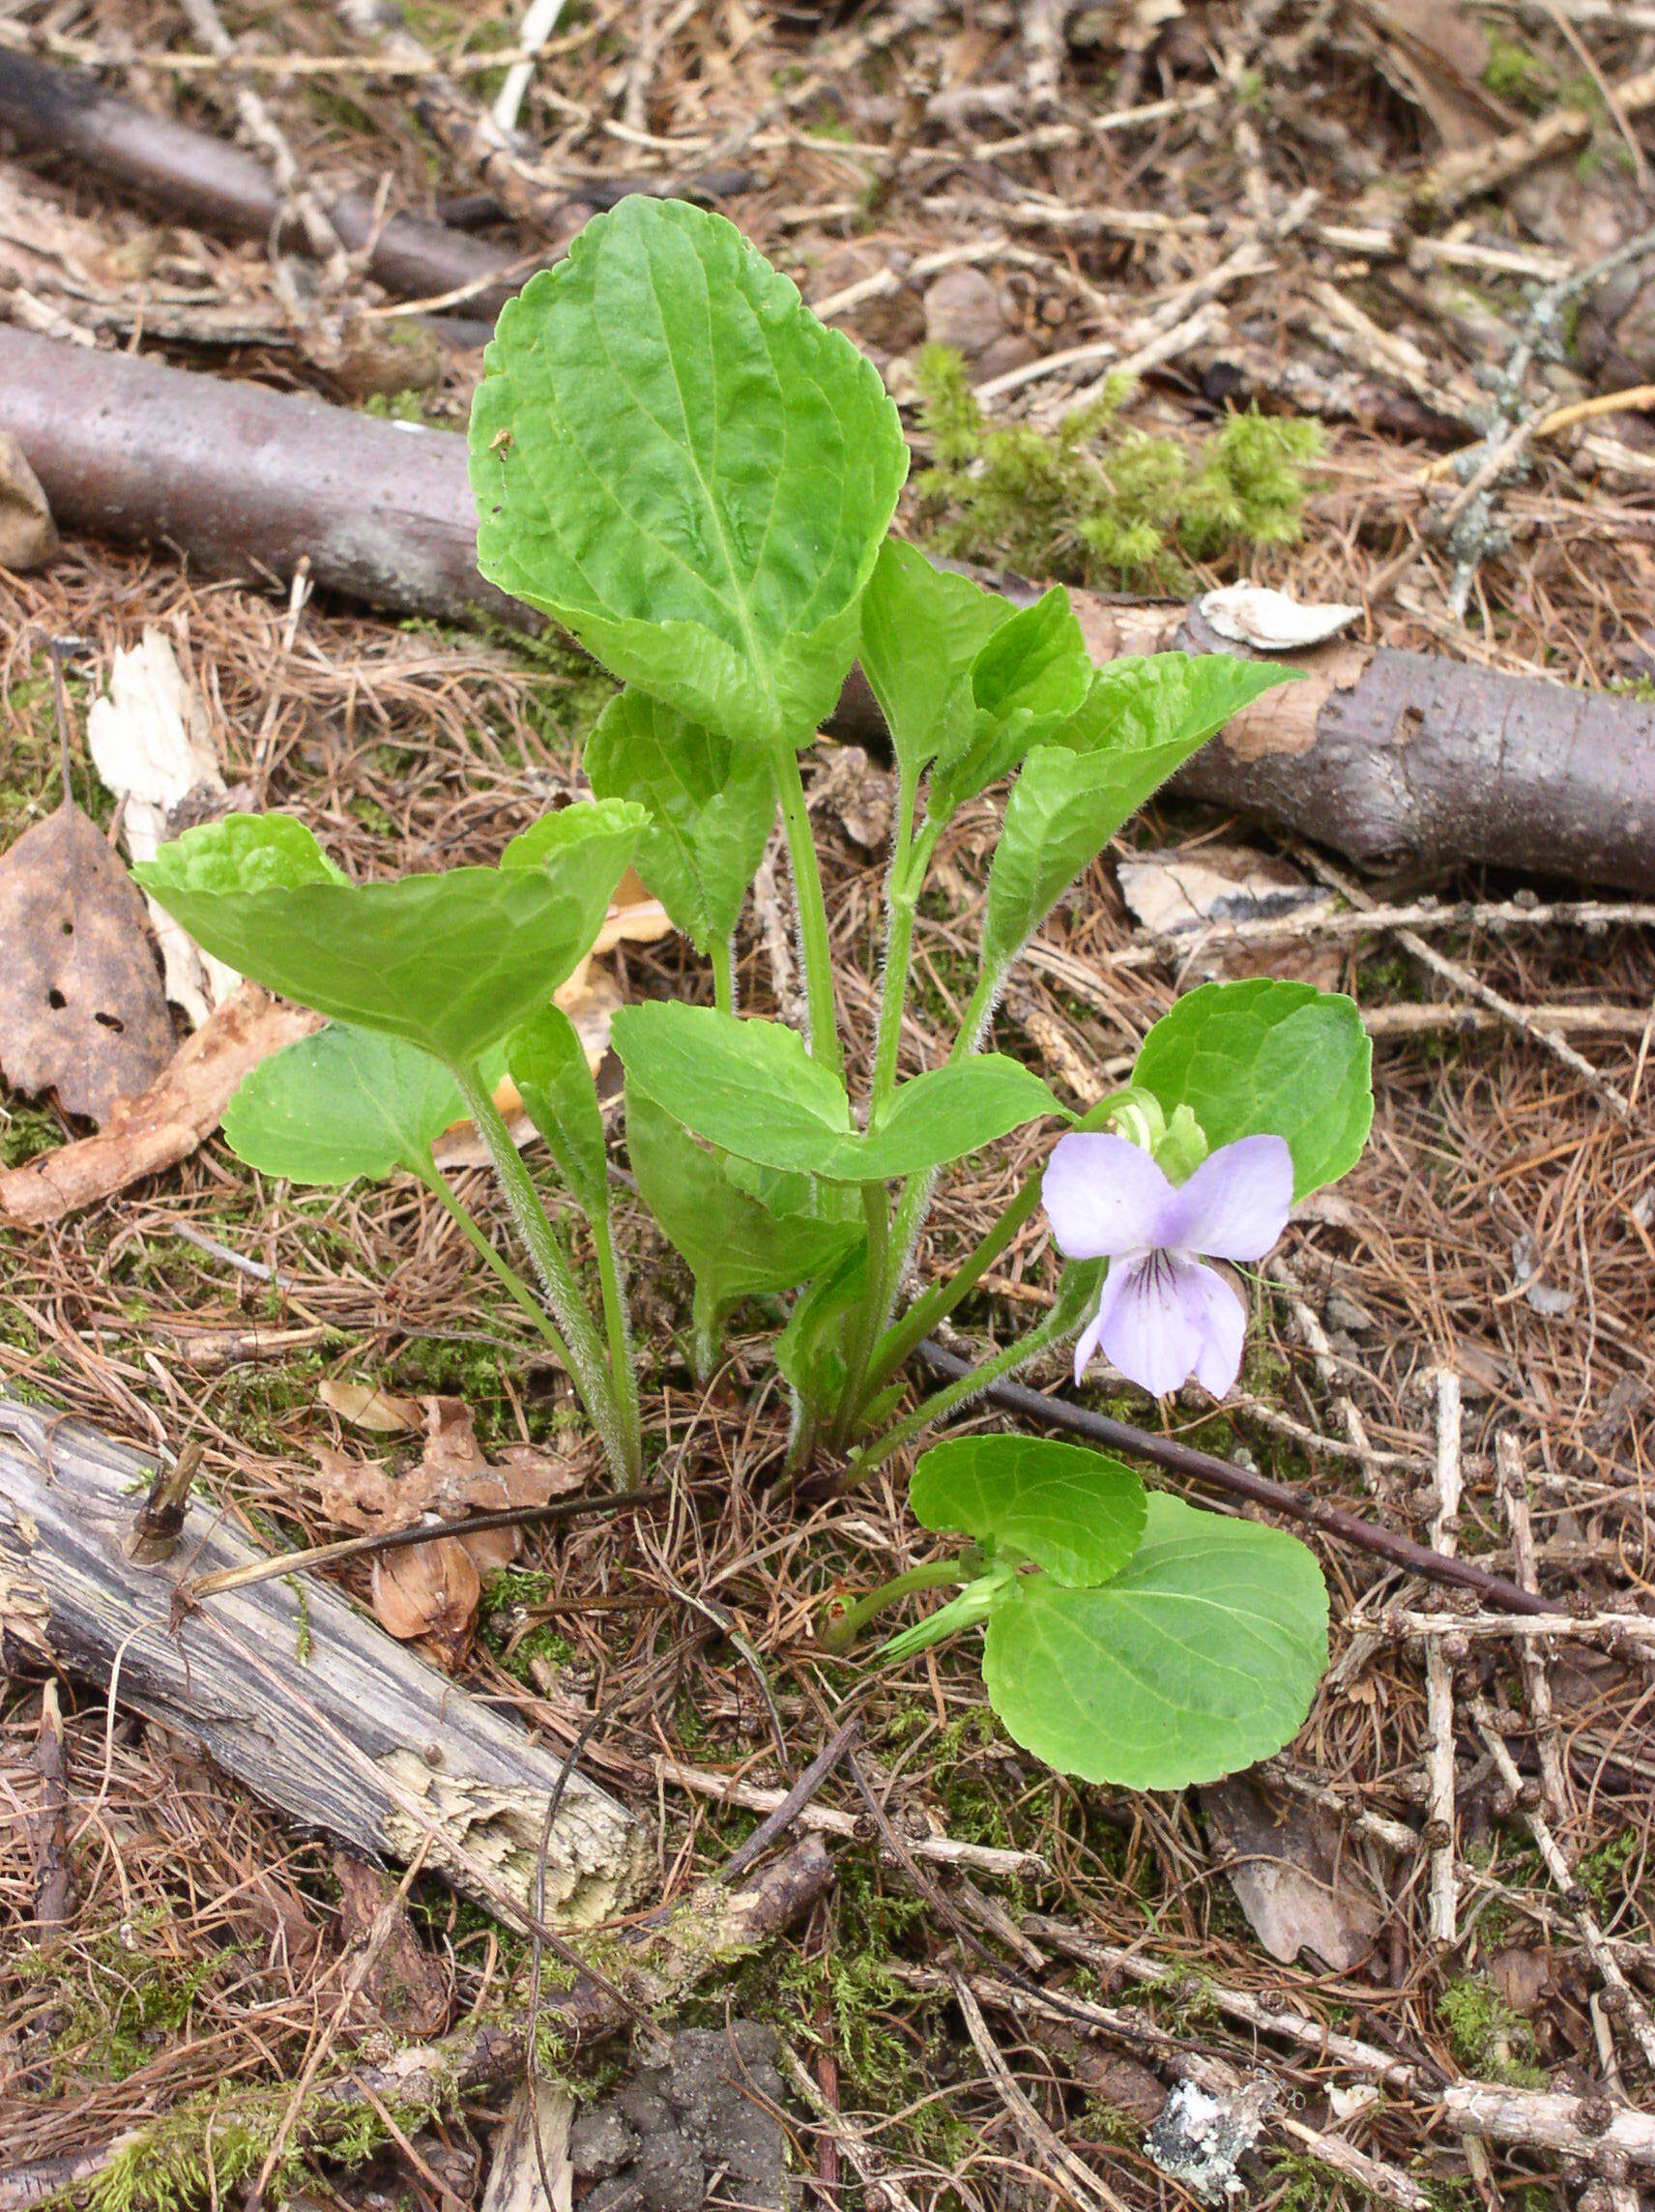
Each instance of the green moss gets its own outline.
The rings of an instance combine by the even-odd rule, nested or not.
[[[405,389],[392,393],[372,393],[363,401],[362,411],[377,419],[423,424],[425,419],[425,394],[415,389]]]
[[[1468,1974],[1449,1982],[1436,2001],[1455,2056],[1469,2074],[1521,2086],[1543,2087],[1547,2078],[1535,2062],[1534,2038],[1529,2023],[1515,2012],[1486,1975]]]
[[[64,2019],[53,2039],[53,2076],[60,2089],[86,2081],[120,2081],[155,2057],[157,2051],[185,2030],[203,1990],[240,1954],[232,1945],[194,1961],[178,1958],[167,1940],[165,1915],[155,1911],[62,1946],[23,1952],[11,1969],[25,1986],[47,1986]]]
[[[62,1137],[57,1118],[49,1109],[20,1102],[12,1103],[9,1096],[0,1121],[0,1167],[14,1168],[42,1153],[55,1149]]]
[[[1198,449],[1132,429],[1118,419],[1129,385],[1114,381],[1097,403],[1071,411],[1049,432],[1025,422],[992,426],[984,420],[957,352],[932,345],[916,360],[924,430],[933,443],[933,464],[917,480],[922,523],[931,541],[944,554],[1005,563],[1028,574],[1089,584],[1101,575],[1132,585],[1183,586],[1189,560],[1208,560],[1244,546],[1295,541],[1301,533],[1309,469],[1323,450],[1321,426],[1312,422],[1237,413]]]
[[[573,1656],[573,1646],[547,1620],[526,1630],[512,1647],[512,1640],[522,1624],[521,1615],[543,1601],[553,1580],[547,1573],[506,1570],[492,1577],[485,1586],[479,1615],[479,1635],[505,1671],[528,1686],[533,1685],[533,1663],[539,1659],[556,1666],[566,1665]]]
[[[1555,99],[1555,80],[1546,66],[1528,47],[1493,28],[1488,33],[1490,58],[1482,73],[1482,83],[1496,98],[1533,113],[1542,110]]]

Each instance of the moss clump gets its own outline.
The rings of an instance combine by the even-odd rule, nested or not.
[[[172,1946],[163,1914],[150,1913],[79,1940],[72,1949],[26,1950],[12,1968],[25,1985],[47,1985],[65,2016],[54,2040],[54,2080],[62,2088],[76,2081],[120,2081],[155,2057],[156,2052],[185,2030],[200,1996],[240,1956],[232,1945],[192,1961],[179,1957]]]
[[[1481,75],[1484,86],[1495,97],[1532,113],[1542,110],[1555,99],[1555,80],[1543,62],[1528,47],[1500,34],[1496,29],[1489,32],[1489,60]]]
[[[915,366],[923,400],[922,426],[932,443],[933,462],[917,480],[922,525],[943,554],[1003,562],[1027,573],[1085,584],[1101,576],[1135,586],[1182,587],[1192,560],[1209,560],[1243,546],[1293,542],[1301,533],[1309,469],[1323,450],[1321,426],[1313,422],[1263,416],[1254,409],[1233,416],[1198,449],[1122,425],[1118,412],[1130,386],[1114,381],[1097,402],[1070,412],[1049,432],[1024,422],[990,427],[969,387],[962,358],[951,349],[931,346],[921,352]]]
[[[1521,2086],[1544,2087],[1546,2073],[1537,2065],[1533,2036],[1529,2023],[1516,2013],[1486,1975],[1468,1974],[1448,1983],[1437,2000],[1437,2009],[1446,2029],[1455,2057],[1469,2074]]]

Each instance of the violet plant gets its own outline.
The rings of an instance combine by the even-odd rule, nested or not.
[[[1281,1233],[1289,1206],[1354,1162],[1371,1118],[1368,1043],[1351,1002],[1297,983],[1252,980],[1197,989],[1150,1031],[1126,1086],[1076,1118],[1029,1067],[985,1048],[996,1002],[1027,943],[1138,806],[1230,717],[1290,673],[1261,662],[1172,654],[1093,667],[1061,587],[1021,609],[888,535],[909,460],[897,415],[875,371],[725,219],[679,202],[636,197],[598,218],[503,311],[472,412],[471,459],[482,572],[566,628],[624,684],[584,748],[595,801],[553,812],[508,845],[499,864],[355,886],[291,817],[235,817],[187,832],[139,877],[211,953],[331,1018],[333,1026],[254,1069],[225,1116],[231,1147],[266,1173],[322,1184],[408,1171],[426,1183],[565,1362],[620,1482],[639,1477],[643,1429],[601,1115],[583,1049],[551,997],[587,950],[628,862],[711,967],[711,1004],[651,1000],[616,1013],[629,1163],[642,1199],[693,1275],[692,1361],[707,1376],[734,1309],[759,1301],[778,1318],[774,1358],[794,1403],[793,1467],[830,1454],[854,1481],[1000,1375],[1075,1335],[1148,1390],[1234,1382],[1246,1322],[1239,1294],[1205,1260],[1257,1261]],[[926,1455],[914,1490],[920,1520],[972,1536],[972,1556],[923,1572],[968,1586],[921,1633],[986,1619],[989,1693],[1018,1738],[1078,1773],[1146,1773],[1042,1707],[1040,1650],[1083,1706],[1134,1589],[1151,1590],[1161,1634],[1196,1648],[1216,1609],[1232,1620],[1236,1679],[1272,1675],[1247,1729],[1206,1728],[1216,1757],[1292,1732],[1321,1666],[1314,1558],[1293,1538],[1142,1493],[1128,1470],[1096,1456],[982,1436]],[[798,765],[858,658],[891,732],[897,785],[877,1027],[852,1094],[824,891]],[[909,1073],[901,1050],[916,914],[940,840],[962,806],[1010,778],[987,878],[979,969],[944,1062]],[[1044,1202],[1067,1265],[1050,1313],[971,1377],[901,1411],[908,1355],[968,1296]],[[937,1178],[953,1164],[1040,1120],[1069,1131],[960,1265],[926,1288],[911,1279]],[[734,935],[779,809],[790,863],[809,1016],[804,1032],[738,1009]],[[432,1162],[432,1140],[463,1112],[480,1132],[538,1288],[497,1252]],[[508,1070],[595,1247],[598,1310],[584,1296],[563,1228],[493,1103]],[[1031,1534],[1030,1500],[1060,1453],[1071,1537]],[[1197,1666],[1178,1676],[1195,1736],[1219,1692]]]

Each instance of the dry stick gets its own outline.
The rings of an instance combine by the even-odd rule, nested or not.
[[[1364,1486],[1371,1495],[1383,1497],[1384,1491],[1362,1416],[1349,1393],[1338,1391],[1338,1367],[1321,1322],[1304,1297],[1301,1287],[1286,1260],[1278,1255],[1266,1266],[1266,1274],[1288,1292],[1292,1313],[1302,1339],[1311,1353],[1319,1379],[1324,1388],[1334,1393],[1334,1406],[1351,1446],[1359,1453]]]
[[[1113,2212],[1126,2212],[1126,2208],[1105,2182],[1055,2134],[1018,2084],[990,2032],[966,1977],[956,1969],[950,1975],[954,1995],[972,2042],[984,2068],[1034,2160],[1069,2188],[1083,2208],[1099,2202]]]
[[[656,2013],[673,1996],[723,1966],[732,1970],[761,1943],[781,1933],[823,1894],[832,1877],[833,1864],[819,1839],[810,1836],[731,1892],[710,1882],[620,1933],[612,1946],[650,1993],[649,2001]],[[372,2110],[375,2098],[392,2107],[448,2110],[469,2096],[509,2087],[523,2077],[525,2014],[520,2007],[502,2014],[482,2011],[438,2043],[408,2045],[378,2061],[360,2052],[350,2068],[320,2082],[312,2090],[310,2118],[321,2123]],[[94,2181],[119,2159],[154,2141],[154,2129],[142,2126],[83,2153],[0,2172],[0,2212],[29,2212],[66,2189]],[[570,2050],[627,2024],[635,2015],[584,1977],[547,2003]],[[233,2113],[233,2088],[225,2101]]]
[[[1613,2039],[1612,2026],[1601,1993],[1593,1993],[1588,2001],[1588,2009],[1601,2068],[1610,2092],[1618,2102],[1627,2102],[1625,2086]],[[1640,2198],[1638,2191],[1622,2173],[1607,2186],[1607,2212],[1640,2212]],[[1588,2202],[1589,2192],[1583,2192],[1577,2201],[1579,2212],[1595,2212]]]
[[[1485,1601],[1524,1615],[1550,1612],[1545,1600],[1470,1561],[1445,1556],[1320,1499],[1201,1450],[1013,1382],[994,1382],[982,1393],[987,1402],[1002,1410],[1080,1436],[1107,1449],[1123,1450],[1204,1486],[1314,1527],[1336,1539],[1432,1582],[1477,1592]],[[917,1350],[930,1368],[953,1381],[972,1373],[970,1364],[928,1338]]]
[[[1567,927],[1598,932],[1612,926],[1655,926],[1655,905],[1601,900],[1534,902],[1460,900],[1448,903],[1430,897],[1395,907],[1370,901],[1361,909],[1331,911],[1321,906],[1238,921],[1217,921],[1199,928],[1155,934],[1152,941],[1114,951],[1108,959],[1111,972],[1144,969],[1172,956],[1184,962],[1205,950],[1325,940],[1340,941],[1401,927],[1439,930],[1502,932],[1524,928]]]
[[[338,2038],[351,2007],[398,1925],[400,1912],[413,1882],[423,1864],[429,1841],[428,1837],[413,1857],[394,1892],[383,1902],[354,1962],[350,1965],[338,2003],[328,2024],[312,2043],[247,2201],[247,2212],[258,2212],[270,2182],[282,2157],[290,2135],[321,2065]]]
[[[1635,1656],[1655,1650],[1655,1618],[1640,1614],[1606,1613],[1580,1615],[1543,1612],[1530,1618],[1516,1619],[1503,1615],[1481,1612],[1464,1615],[1386,1608],[1376,1623],[1384,1634],[1416,1638],[1438,1636],[1479,1639],[1551,1640],[1556,1638],[1605,1642],[1607,1648]]]
[[[1280,2114],[1275,2122],[1282,2132],[1299,2143],[1313,2160],[1352,2183],[1367,2199],[1399,2207],[1399,2212],[1432,2212],[1441,2200],[1408,2174],[1353,2145],[1339,2136],[1322,2133],[1287,2114]]]
[[[838,1731],[789,1790],[769,1812],[767,1817],[719,1870],[718,1879],[726,1884],[737,1879],[787,1827],[806,1812],[812,1800],[855,1741],[861,1724],[855,1714]]]
[[[1426,1652],[1429,1742],[1428,1772],[1430,1816],[1426,1833],[1432,1845],[1429,1895],[1429,1930],[1432,1942],[1450,1949],[1457,1939],[1458,1888],[1455,1866],[1456,1792],[1453,1677],[1443,1643],[1433,1639]],[[1444,1368],[1437,1375],[1437,1507],[1431,1529],[1432,1549],[1447,1559],[1455,1554],[1462,1483],[1461,1445],[1462,1412],[1460,1378]]]
[[[1201,1992],[1222,2013],[1259,2033],[1292,2042],[1321,2057],[1405,2093],[1432,2096],[1442,2079],[1427,2061],[1417,2063],[1329,2027],[1274,1994],[1269,1997],[1214,1985],[1202,1976]],[[1146,1957],[1140,1950],[1112,1945],[1079,1933],[1060,1920],[1030,1912],[1020,1917],[1020,1928],[1080,1964],[1143,1984],[1175,1984],[1179,1970],[1175,1964]]]
[[[1541,1028],[1527,1012],[1493,989],[1464,966],[1437,951],[1411,928],[1396,927],[1390,932],[1410,955],[1451,986],[1479,1003],[1520,1034],[1550,1052],[1586,1084],[1596,1097],[1623,1120],[1630,1119],[1631,1107],[1627,1098],[1558,1034]],[[1371,909],[1375,904],[1362,889],[1320,856],[1302,853],[1317,874],[1358,910]]]
[[[1655,2167],[1655,2117],[1599,2095],[1579,2096],[1565,2092],[1528,2089],[1468,2080],[1450,2083],[1442,2094],[1441,2113],[1450,2128],[1530,2149],[1554,2151],[1602,2168],[1613,2162],[1630,2161],[1644,2168]]]
[[[1050,1880],[1053,1870],[1039,1852],[979,1845],[945,1836],[926,1836],[910,1842],[915,1856],[940,1865],[963,1867],[1002,1878]],[[724,1804],[769,1816],[775,1815],[795,1792],[744,1782],[709,1770],[691,1767],[675,1759],[657,1756],[653,1764],[657,1782]],[[857,1817],[838,1808],[808,1803],[794,1816],[803,1827],[851,1842],[857,1839],[861,1828]]]
[[[1568,1905],[1595,1968],[1632,2028],[1646,2064],[1655,2073],[1655,2021],[1645,2000],[1628,1980],[1558,1843],[1539,1811],[1523,1805],[1524,1782],[1487,1702],[1480,1697],[1473,1701],[1473,1719],[1508,1792],[1522,1809],[1538,1851],[1548,1871]]]
[[[245,83],[236,83],[234,94],[238,118],[248,138],[268,158],[279,190],[299,219],[312,252],[323,262],[327,286],[336,290],[348,281],[351,272],[350,256],[332,221],[310,189],[303,183],[299,163],[263,98]],[[202,44],[225,62],[235,61],[236,45],[218,16],[215,0],[182,0],[184,11]]]
[[[865,2203],[873,2207],[883,2200],[887,2212],[917,2212],[917,2207],[904,2187],[886,2170],[882,2158],[865,2137],[830,2105],[813,2077],[789,2045],[782,2043],[777,2056],[795,2090],[857,2174],[863,2186]]]
[[[624,1511],[659,1502],[671,1497],[671,1485],[653,1485],[625,1490],[595,1499],[568,1499],[541,1504],[480,1512],[452,1521],[436,1521],[387,1531],[366,1533],[180,1582],[174,1603],[190,1607],[214,1596],[300,1571],[312,1571],[362,1556],[507,1528],[548,1526],[593,1514]]]
[[[1319,1807],[1340,1821],[1406,1859],[1417,1853],[1421,1840],[1417,1832],[1405,1822],[1375,1812],[1327,1786],[1314,1782],[1294,1769],[1281,1756],[1261,1762],[1257,1770],[1261,1781],[1268,1781]]]
[[[1561,1827],[1570,1819],[1570,1802],[1558,1726],[1555,1719],[1545,1652],[1536,1640],[1526,1637],[1519,1641],[1519,1654],[1540,1763],[1542,1782],[1550,1816]],[[1513,1433],[1501,1430],[1495,1437],[1496,1482],[1511,1531],[1516,1579],[1526,1588],[1538,1591],[1539,1584],[1529,1505],[1519,1442]]]
[[[56,1680],[48,1678],[43,1692],[40,1725],[32,1762],[40,1779],[40,1805],[27,1823],[35,1867],[35,1917],[42,1931],[60,1929],[72,1919],[73,1908],[73,1876],[68,1837],[68,1770]]]

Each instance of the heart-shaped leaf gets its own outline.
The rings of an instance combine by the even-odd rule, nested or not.
[[[589,222],[559,266],[537,275],[502,313],[472,411],[469,464],[479,518],[479,565],[491,581],[557,618],[616,674],[676,706],[686,717],[743,740],[799,739],[832,709],[856,648],[858,604],[906,476],[909,456],[896,411],[873,366],[849,339],[816,320],[796,290],[725,218],[679,201],[635,195]]]
[[[1149,1497],[1145,1538],[1123,1572],[1096,1588],[1069,1588],[1049,1574],[1019,1576],[994,1607],[986,1631],[982,1671],[992,1704],[1017,1742],[1061,1772],[1131,1789],[1176,1789],[1212,1781],[1282,1749],[1301,1726],[1326,1661],[1327,1598],[1319,1564],[1305,1546],[1280,1529],[1199,1510],[1160,1493]]]
[[[800,1035],[788,1027],[668,1002],[652,1002],[620,1009],[614,1019],[613,1041],[627,1072],[627,1087],[653,1097],[673,1119],[721,1150],[767,1167],[846,1182],[885,1181],[942,1166],[1045,1114],[1067,1115],[1038,1076],[1003,1056],[984,1055],[944,1066],[900,1086],[877,1133],[857,1132],[843,1085],[806,1051]]]
[[[918,1520],[929,1528],[965,1534],[1031,1558],[1060,1583],[1080,1587],[1097,1584],[1122,1569],[1135,1551],[1146,1526],[1146,1495],[1140,1477],[1119,1462],[1079,1444],[1001,1433],[949,1438],[922,1455],[912,1476],[910,1502]]]
[[[206,950],[268,988],[355,1026],[402,1038],[453,1065],[472,1062],[565,981],[595,939],[646,818],[640,808],[611,800],[549,815],[508,847],[500,868],[472,867],[366,885],[348,884],[323,858],[308,832],[285,817],[235,817],[189,830],[136,872],[144,886]]]
[[[1169,1118],[1180,1104],[1191,1109],[1212,1150],[1247,1135],[1274,1132],[1286,1141],[1293,1157],[1295,1198],[1344,1176],[1359,1156],[1372,1121],[1371,1044],[1353,1001],[1297,981],[1248,978],[1202,986],[1180,1000],[1149,1032],[1138,1057],[1131,1081],[1152,1092]]]
[[[862,1232],[860,1210],[852,1195],[831,1184],[818,1188],[816,1208],[773,1212],[738,1184],[727,1171],[734,1164],[708,1150],[645,1093],[629,1086],[626,1101],[627,1152],[642,1195],[658,1226],[687,1264],[714,1316],[740,1299],[790,1290],[831,1267]],[[806,1185],[801,1178],[790,1197],[800,1198]]]
[[[1233,713],[1289,675],[1263,663],[1171,654],[1096,670],[1083,708],[1029,755],[1010,796],[990,870],[983,953],[985,969],[1003,974],[1071,883],[1094,860],[1121,826]]]
[[[224,1136],[238,1157],[264,1174],[306,1184],[333,1185],[382,1178],[399,1170],[429,1176],[432,1143],[467,1111],[452,1077],[442,1063],[412,1044],[336,1022],[269,1057],[249,1071],[227,1105],[222,1121]]]
[[[634,863],[640,878],[706,959],[731,938],[776,815],[770,760],[761,751],[687,721],[673,707],[633,689],[611,701],[585,743],[584,767],[597,796],[630,800],[646,807],[650,820],[639,840]]]
[[[608,1213],[607,1160],[601,1114],[587,1052],[566,1013],[550,1003],[537,1008],[506,1041],[506,1064],[530,1119],[546,1143],[565,1183],[590,1218]]]
[[[1014,617],[1011,603],[966,578],[937,568],[921,552],[894,538],[886,538],[861,602],[859,659],[884,715],[898,761],[915,780],[938,753],[961,751],[970,741],[977,713],[972,686],[973,663],[995,630]]]

